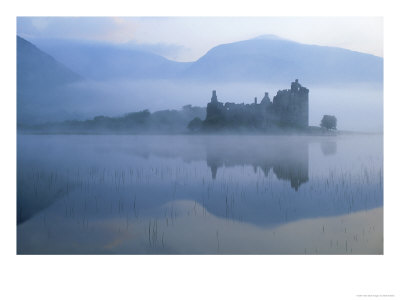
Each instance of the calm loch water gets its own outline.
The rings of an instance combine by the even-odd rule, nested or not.
[[[383,254],[383,137],[378,135],[324,137],[258,136],[178,136],[80,135],[18,135],[17,150],[17,253],[22,254]]]

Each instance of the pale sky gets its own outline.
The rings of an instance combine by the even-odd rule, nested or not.
[[[31,40],[46,38],[69,39],[108,42],[118,44],[128,44],[141,45],[145,48],[172,60],[183,61],[195,61],[213,47],[221,44],[244,40],[267,34],[272,34],[287,39],[308,44],[334,46],[371,54],[383,57],[383,17],[377,17],[141,17],[18,17],[17,22],[17,34]]]

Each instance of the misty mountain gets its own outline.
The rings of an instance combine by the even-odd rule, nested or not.
[[[255,96],[261,97],[265,92],[269,92],[272,98],[278,90],[290,87],[289,83],[298,78],[303,85],[310,89],[310,125],[319,125],[323,114],[332,114],[338,118],[339,129],[378,131],[382,131],[382,104],[383,98],[382,79],[383,59],[375,56],[337,48],[301,44],[275,37],[268,36],[257,39],[217,46],[197,61],[192,63],[183,63],[173,62],[154,54],[129,48],[97,43],[87,43],[64,40],[35,40],[35,45],[19,37],[17,39],[17,104],[19,124],[35,124],[49,122],[60,122],[66,120],[86,120],[99,115],[120,116],[130,111],[139,111],[147,109],[151,111],[178,109],[185,105],[205,106],[210,99],[211,91],[216,89],[221,102],[229,101],[251,103]]]
[[[62,100],[61,91],[70,84],[82,80],[82,77],[69,69],[49,55],[39,49],[34,45],[21,37],[17,36],[17,98],[18,122],[31,121],[35,119],[40,120],[42,114],[37,111],[44,113],[52,106],[57,106]]]
[[[138,79],[169,79],[174,78],[190,65],[190,63],[177,62],[169,60],[159,55],[139,49],[137,49],[124,45],[116,45],[97,42],[89,42],[53,39],[47,40],[39,40],[34,41],[39,47],[76,72],[90,79],[97,80]]]
[[[322,83],[383,82],[383,58],[367,54],[334,47],[311,45],[303,44],[268,35],[253,39],[216,46],[195,62],[184,72],[184,77],[195,80],[210,81],[238,81],[289,82],[295,78],[300,78],[302,82],[311,83]]]
[[[332,47],[302,44],[270,35],[265,35],[254,39],[216,46],[195,62],[191,63],[175,62],[158,55],[139,49],[135,49],[125,45],[115,45],[97,42],[89,42],[65,40],[36,40],[35,42],[39,47],[76,72],[90,79],[98,80],[133,79],[187,79],[211,82],[259,82],[282,83],[290,82],[295,78],[300,78],[302,82],[313,83],[331,83],[382,82],[383,76],[383,58],[368,54]]]
[[[43,87],[46,86],[56,86],[75,82],[81,79],[79,75],[72,71],[56,60],[51,56],[37,48],[37,47],[28,41],[18,36],[17,37],[17,73],[18,87],[23,88],[37,86]]]

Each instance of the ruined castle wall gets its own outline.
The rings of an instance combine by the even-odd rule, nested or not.
[[[273,99],[273,107],[275,112],[278,116],[280,125],[285,125],[299,127],[308,127],[308,89],[302,87],[297,81],[292,84],[291,90],[286,90],[278,91],[277,95]]]
[[[216,92],[214,91],[210,102],[207,106],[207,116],[205,122],[206,125],[216,125],[232,127],[243,126],[265,129],[276,125],[298,127],[307,127],[309,119],[308,114],[308,90],[300,85],[297,80],[291,84],[291,89],[278,91],[277,95],[273,99],[273,103],[269,99],[267,92],[259,105],[256,101],[252,104],[238,104],[227,102],[224,104],[217,100]]]

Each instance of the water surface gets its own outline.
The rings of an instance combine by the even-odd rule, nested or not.
[[[17,252],[21,254],[154,254],[375,254],[383,254],[383,177],[382,136],[372,135],[324,137],[290,136],[191,136],[67,135],[19,135],[17,149]]]

